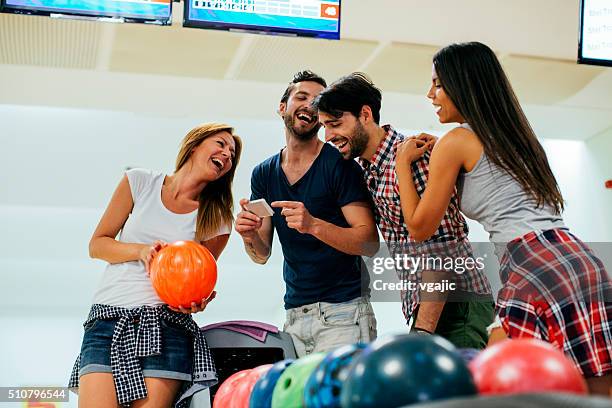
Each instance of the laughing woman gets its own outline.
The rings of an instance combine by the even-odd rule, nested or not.
[[[222,124],[205,124],[191,130],[182,141],[174,174],[167,176],[160,172],[138,169],[128,170],[116,190],[90,241],[90,256],[108,262],[87,320],[80,354],[74,367],[69,386],[79,388],[79,406],[88,408],[125,406],[148,407],[188,406],[190,396],[196,391],[214,384],[218,378],[205,341],[191,315],[204,309],[214,296],[215,292],[200,304],[185,305],[178,310],[172,310],[159,299],[148,276],[149,263],[161,248],[171,242],[182,240],[195,240],[206,246],[217,259],[227,243],[233,219],[231,186],[241,151],[241,141],[230,126]]]
[[[456,186],[460,194],[460,208],[465,215],[481,223],[490,235],[501,264],[500,274],[502,285],[497,301],[497,312],[501,326],[493,331],[511,338],[535,338],[547,341],[563,351],[579,367],[593,393],[610,394],[612,382],[612,308],[609,279],[602,263],[583,242],[569,232],[561,217],[564,201],[543,149],[536,137],[497,58],[490,48],[480,43],[453,44],[440,50],[433,58],[432,85],[428,93],[441,123],[457,123],[461,125],[442,137],[432,150],[427,188],[420,198],[411,181],[411,162],[422,155],[427,148],[414,139],[405,141],[398,150],[397,170],[401,196],[410,198],[402,202],[405,221],[411,234],[426,239],[436,230]]]

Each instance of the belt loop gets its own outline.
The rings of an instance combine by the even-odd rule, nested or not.
[[[317,302],[316,306],[318,311],[318,317],[321,318],[324,316],[323,312],[323,308],[321,306],[321,302]]]

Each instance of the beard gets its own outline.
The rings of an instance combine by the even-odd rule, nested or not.
[[[362,155],[366,149],[369,141],[369,137],[361,123],[357,121],[352,133],[349,143],[350,148],[348,153],[349,159],[354,159]]]
[[[286,127],[298,140],[303,141],[307,141],[317,136],[317,135],[321,126],[317,121],[312,128],[308,129],[303,129],[295,125],[296,120],[295,115],[285,114],[283,118]]]

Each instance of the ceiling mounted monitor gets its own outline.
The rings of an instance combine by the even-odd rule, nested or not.
[[[608,0],[581,0],[578,60],[579,63],[586,64],[601,65],[612,66],[612,1]]]
[[[171,23],[171,0],[1,0],[2,12],[41,15],[56,17],[103,19],[120,22],[128,22],[151,23],[166,25]]]
[[[331,39],[340,39],[340,21],[341,9],[340,0],[195,0],[185,0],[184,26],[189,27],[239,31],[257,33],[302,36]]]

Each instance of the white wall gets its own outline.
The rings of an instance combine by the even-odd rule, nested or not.
[[[0,105],[0,223],[2,230],[0,237],[0,325],[0,368],[0,385],[62,385],[67,379],[80,344],[81,324],[87,312],[90,300],[105,264],[88,258],[87,242],[125,166],[141,166],[171,171],[179,140],[194,124],[209,120],[224,120],[234,125],[245,141],[245,153],[238,171],[234,190],[236,198],[248,196],[250,171],[255,164],[279,150],[283,144],[282,124],[271,109],[268,118],[260,120],[228,116],[168,117],[123,112]],[[612,226],[609,219],[612,191],[603,189],[603,180],[612,176],[609,160],[612,144],[608,133],[588,142],[559,141],[546,139],[543,143],[568,203],[565,217],[571,228],[586,241],[612,241]],[[284,319],[283,307],[282,256],[276,242],[271,261],[265,266],[254,265],[244,253],[239,237],[234,234],[219,262],[218,297],[204,313],[195,316],[199,324],[234,319],[260,320],[281,326]],[[381,334],[403,330],[399,303],[379,303],[375,306]],[[472,223],[472,241],[485,241],[487,236],[479,225]]]
[[[594,140],[585,142],[577,141],[553,140],[544,140],[543,144],[559,184],[567,206],[564,217],[569,229],[586,242],[612,242],[612,221],[609,217],[612,213],[611,198],[611,191],[604,188],[604,180],[612,177],[612,169],[609,164],[612,156],[612,144],[609,136],[603,135]]]
[[[604,184],[606,180],[612,180],[612,128],[601,134],[588,140],[586,144],[588,152],[592,158],[591,166],[593,174],[585,174],[585,178],[591,180],[594,185],[595,194],[593,198],[599,201],[597,207],[602,210],[598,215],[600,218],[601,228],[605,230],[608,234],[599,238],[593,238],[608,242],[612,241],[612,189],[604,190]]]

